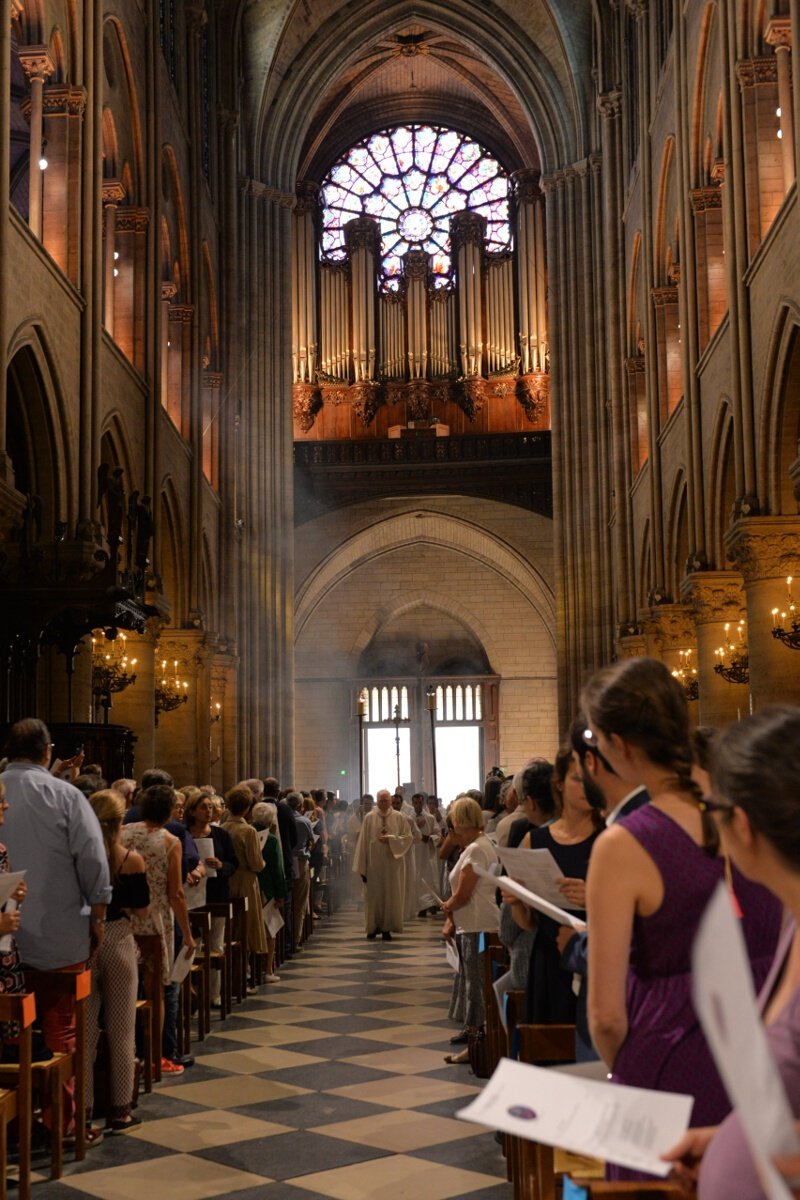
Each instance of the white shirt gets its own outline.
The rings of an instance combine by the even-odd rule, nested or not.
[[[499,910],[495,898],[497,882],[479,876],[476,886],[467,904],[455,909],[452,914],[457,931],[462,933],[496,931],[499,927]],[[464,850],[449,876],[452,891],[455,892],[462,869],[468,864],[488,870],[500,860],[494,847],[485,835],[481,835]]]

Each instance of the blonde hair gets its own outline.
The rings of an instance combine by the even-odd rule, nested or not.
[[[100,824],[105,849],[107,857],[110,863],[121,825],[125,809],[125,801],[123,796],[118,792],[112,789],[103,789],[97,791],[88,798]]]
[[[476,800],[468,796],[464,795],[458,797],[451,806],[448,814],[454,827],[484,829],[484,815],[481,807]]]

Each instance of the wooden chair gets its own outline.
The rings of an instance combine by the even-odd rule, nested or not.
[[[150,1063],[149,1077],[146,1068],[145,1079],[146,1090],[151,1090],[153,1077],[159,1083],[161,1079],[161,1051],[164,1014],[164,1003],[162,973],[162,946],[160,936],[156,934],[136,934],[135,939],[139,950],[142,970],[144,1002],[137,1002],[137,1024],[143,1035],[143,1044]]]
[[[52,1118],[51,1147],[51,1180],[57,1180],[63,1175],[64,1117],[63,1088],[74,1076],[75,1082],[74,1100],[75,1108],[75,1160],[80,1161],[85,1157],[86,1143],[86,1062],[87,1036],[85,1007],[91,988],[91,971],[83,967],[51,971],[25,970],[27,990],[35,995],[38,987],[41,993],[46,986],[49,996],[55,992],[71,997],[75,1006],[75,1049],[71,1052],[61,1052],[31,1063],[31,1082],[41,1097],[49,1096]],[[20,1064],[0,1064],[0,1083],[11,1083],[18,1087],[22,1080]],[[24,1157],[20,1145],[20,1166]],[[30,1161],[30,1143],[28,1149],[28,1165]]]
[[[19,1164],[18,1190],[19,1200],[30,1200],[31,1188],[32,1095],[33,1089],[32,1066],[32,1044],[31,1027],[36,1015],[35,997],[29,993],[0,995],[0,1020],[18,1022],[20,1027],[18,1064],[5,1064],[16,1072],[15,1087],[0,1090],[0,1200],[7,1200],[7,1183],[6,1176],[8,1161],[7,1127],[10,1121],[16,1119],[18,1128]]]
[[[689,1195],[678,1184],[669,1182],[607,1182],[581,1181],[591,1200],[684,1200]]]
[[[247,938],[247,900],[243,897],[232,897],[229,902],[232,908],[232,934],[231,947],[233,958],[232,990],[237,1003],[241,1003],[245,999],[247,992],[247,971],[248,967]]]
[[[556,1200],[557,1188],[554,1169],[554,1148],[520,1138],[506,1138],[515,1200]],[[519,1061],[533,1064],[541,1062],[573,1062],[575,1058],[575,1025],[532,1025],[520,1024],[516,1026],[519,1043]]]
[[[220,952],[211,950],[209,941],[208,957],[210,970],[217,970],[221,971],[220,1012],[221,1019],[225,1020],[231,1011],[233,1000],[232,990],[235,966],[232,931],[233,927],[233,909],[229,900],[224,902],[210,902],[204,908],[195,911],[208,913],[212,919],[220,919],[224,920],[223,948]]]
[[[486,1028],[490,1070],[493,1072],[506,1052],[506,1036],[498,1007],[494,990],[494,982],[508,967],[508,953],[505,947],[500,944],[487,946],[484,956],[484,993],[486,1016]]]
[[[192,992],[197,996],[197,1024],[198,1040],[203,1042],[211,1026],[211,965],[209,956],[211,940],[211,926],[212,918],[206,907],[189,912],[190,924],[198,949],[191,971],[183,982],[181,997],[182,1001],[183,1023],[182,1037],[185,1047],[181,1053],[188,1053],[191,1039],[191,1024]]]

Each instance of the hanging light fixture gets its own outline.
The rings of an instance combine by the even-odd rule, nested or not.
[[[672,675],[676,678],[681,685],[688,701],[696,701],[699,696],[699,686],[697,676],[697,669],[692,663],[692,649],[679,651],[680,663],[679,668],[672,671]]]
[[[714,652],[717,660],[713,670],[728,682],[738,684],[745,684],[749,682],[749,656],[746,638],[745,622],[742,618],[738,623],[734,637],[730,633],[731,627],[729,622],[725,624],[725,643]]]
[[[800,614],[793,596],[792,589],[793,576],[788,576],[786,580],[787,588],[786,608],[783,612],[776,607],[772,609],[772,617],[773,623],[772,636],[791,649],[800,650]]]

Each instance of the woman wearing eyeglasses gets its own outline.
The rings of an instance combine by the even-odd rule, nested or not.
[[[721,879],[727,878],[740,918],[757,987],[766,977],[779,935],[782,908],[764,888],[748,880],[719,853],[719,839],[714,821],[703,805],[703,793],[694,778],[688,709],[683,691],[664,664],[651,658],[630,659],[598,672],[584,690],[581,706],[589,721],[588,737],[625,783],[647,787],[651,802],[612,826],[595,846],[588,875],[587,902],[589,937],[589,1024],[594,1044],[618,1083],[694,1095],[693,1125],[717,1124],[731,1108],[693,1008],[691,997],[691,950],[702,912]],[[637,1174],[611,1166],[611,1179],[638,1178]]]
[[[800,740],[800,708],[786,705],[765,709],[728,730],[715,747],[712,764],[713,809],[724,847],[734,862],[749,879],[763,883],[784,904],[788,917],[772,968],[758,1000],[770,1047],[796,1118],[800,1116],[800,932],[800,762],[797,751]],[[677,1174],[685,1182],[697,1182],[699,1200],[761,1200],[766,1195],[757,1175],[740,1124],[734,1112],[717,1128],[693,1128],[665,1159],[674,1162]],[[791,1163],[788,1174],[797,1177],[797,1163]]]

